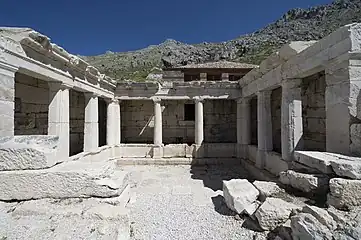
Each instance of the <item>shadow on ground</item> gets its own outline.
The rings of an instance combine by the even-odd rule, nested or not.
[[[213,191],[222,190],[223,186],[223,180],[240,179],[245,179],[245,178],[250,180],[247,172],[243,169],[241,165],[205,165],[203,166],[192,166],[190,171],[192,179],[199,179],[203,181],[204,186],[213,190]]]

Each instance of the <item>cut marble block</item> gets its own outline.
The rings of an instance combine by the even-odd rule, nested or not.
[[[114,161],[102,162],[90,162],[77,161],[73,162],[68,162],[57,165],[49,169],[37,170],[9,171],[0,172],[0,200],[23,200],[47,198],[68,198],[105,197],[110,197],[119,196],[123,191],[127,185],[128,181],[128,173],[121,171],[115,171],[116,166]]]
[[[56,136],[35,136],[24,136],[6,137],[0,138],[0,171],[13,170],[39,169],[43,169],[51,167],[55,165],[61,161],[57,156],[57,147],[60,139]]]

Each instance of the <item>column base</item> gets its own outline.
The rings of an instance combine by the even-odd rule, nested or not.
[[[236,146],[236,150],[237,158],[242,159],[248,159],[249,156],[248,151],[248,145],[241,144],[237,144]]]
[[[196,158],[203,158],[204,156],[204,146],[202,145],[194,145],[193,156]]]
[[[257,152],[257,156],[255,166],[260,169],[264,169],[265,167],[265,162],[267,157],[266,155],[267,151],[262,150],[258,150]]]
[[[152,150],[153,151],[152,154],[152,158],[163,158],[163,146],[154,146]]]

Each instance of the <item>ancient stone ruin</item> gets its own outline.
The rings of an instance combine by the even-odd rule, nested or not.
[[[223,182],[223,197],[228,207],[240,216],[246,215],[259,226],[259,231],[275,234],[275,239],[361,239],[361,216],[356,214],[361,208],[361,105],[360,101],[361,75],[361,24],[351,24],[341,28],[319,41],[293,42],[284,46],[257,66],[249,64],[226,62],[190,65],[165,69],[161,80],[140,82],[126,81],[118,82],[102,74],[94,67],[55,44],[46,36],[28,28],[0,28],[0,239],[16,239],[20,236],[25,239],[130,239],[131,231],[127,205],[131,196],[132,186],[129,172],[119,167],[126,165],[203,165],[242,165],[253,179],[231,179]],[[286,201],[286,194],[299,195],[315,202],[298,204]]]

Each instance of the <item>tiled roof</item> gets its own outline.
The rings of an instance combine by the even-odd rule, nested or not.
[[[221,68],[228,69],[251,69],[259,67],[256,65],[246,63],[242,63],[225,61],[219,61],[217,62],[212,62],[200,64],[191,64],[177,67],[177,68],[182,69],[199,69],[214,68],[218,68],[223,69]]]

